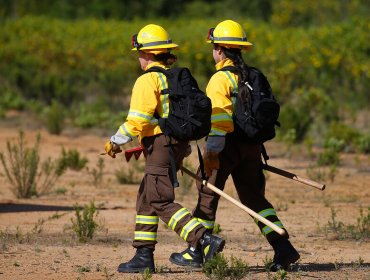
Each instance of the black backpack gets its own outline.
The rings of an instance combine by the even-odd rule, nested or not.
[[[162,90],[162,94],[169,94],[169,113],[167,118],[159,118],[159,125],[163,133],[176,139],[185,141],[198,140],[208,135],[211,128],[211,117],[212,109],[211,100],[206,96],[204,92],[200,90],[196,81],[190,72],[188,68],[172,68],[167,70],[161,67],[152,67],[144,73],[153,72],[158,72],[162,73],[167,77],[168,87],[167,89]]]
[[[236,133],[243,135],[246,141],[255,144],[262,144],[266,141],[275,138],[275,125],[280,126],[278,119],[280,110],[280,106],[273,95],[271,87],[267,79],[261,71],[253,67],[248,67],[248,82],[238,87],[243,86],[247,87],[247,96],[237,96],[236,107],[233,116],[235,129]],[[234,73],[238,72],[238,68],[231,66],[226,66],[218,71],[230,71]]]

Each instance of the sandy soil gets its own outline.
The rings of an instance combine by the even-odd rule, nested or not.
[[[10,190],[11,186],[4,175],[4,168],[0,166],[0,236],[1,243],[0,254],[0,279],[144,279],[142,275],[119,274],[115,271],[119,263],[130,259],[134,253],[131,243],[133,236],[135,212],[135,202],[138,185],[121,185],[116,181],[115,171],[129,166],[124,162],[124,158],[121,154],[117,159],[106,158],[102,186],[94,187],[92,177],[86,169],[79,171],[68,171],[63,175],[49,194],[31,199],[16,199]],[[339,234],[327,230],[332,217],[332,208],[336,211],[335,221],[343,223],[346,235],[350,233],[346,226],[357,225],[361,207],[366,215],[370,202],[370,159],[364,155],[349,154],[342,156],[342,165],[338,167],[334,182],[327,182],[327,188],[323,192],[271,173],[267,175],[267,196],[278,211],[279,216],[291,234],[291,241],[301,253],[301,260],[289,270],[286,279],[370,279],[370,244],[368,239],[341,238]],[[273,257],[273,252],[250,217],[226,200],[221,199],[216,222],[220,224],[222,230],[220,234],[227,240],[224,254],[227,259],[234,255],[250,265],[250,272],[244,279],[280,279],[276,273],[267,273],[264,267],[265,259]],[[27,126],[23,124],[29,144],[34,143],[36,133],[41,132],[42,140],[41,155],[44,160],[48,155],[55,159],[60,153],[61,148],[76,149],[89,160],[87,165],[91,171],[95,167],[107,135],[99,130],[86,132],[70,130],[66,131],[60,136],[53,136],[38,127]],[[151,279],[208,279],[202,272],[179,267],[171,264],[168,259],[171,253],[185,248],[185,243],[174,233],[168,230],[162,222],[159,226],[159,236],[155,254],[156,265],[159,272],[153,275]],[[83,206],[93,200],[100,206],[98,220],[101,227],[92,240],[85,244],[79,243],[70,227],[75,214],[73,207],[76,203]],[[306,170],[314,162],[306,157],[303,148],[288,151],[283,145],[271,141],[267,146],[271,158],[269,164],[285,169],[307,178]],[[5,151],[6,140],[17,138],[19,125],[0,123],[0,151]],[[197,194],[193,185],[188,193],[184,195],[184,189],[177,189],[177,200],[190,209],[195,206]],[[225,191],[233,197],[237,196],[230,179]],[[189,162],[196,163],[196,154],[194,149]]]

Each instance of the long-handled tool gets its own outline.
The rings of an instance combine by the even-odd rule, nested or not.
[[[325,184],[323,184],[304,178],[301,177],[293,173],[265,164],[263,165],[263,169],[282,176],[293,180],[307,185],[318,189],[322,191],[326,188]]]
[[[286,232],[270,221],[255,212],[239,202],[219,189],[218,188],[199,177],[195,174],[186,168],[182,166],[181,169],[182,171],[195,179],[199,181],[204,185],[216,193],[223,197],[243,210],[259,221],[263,223],[268,226],[279,234],[285,236]],[[127,163],[131,158],[134,154],[136,161],[139,157],[143,149],[142,147],[138,147],[136,148],[130,149],[125,151],[125,155]]]
[[[281,235],[285,235],[286,233],[285,231],[270,221],[255,212],[238,201],[213,185],[204,180],[183,166],[181,168],[182,171],[201,183],[205,186],[229,201],[240,208],[259,221],[268,226],[276,232]]]

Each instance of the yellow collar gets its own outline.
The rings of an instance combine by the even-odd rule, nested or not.
[[[234,64],[232,60],[228,58],[224,59],[220,61],[215,65],[216,69],[217,70],[221,69],[226,66],[234,66]]]
[[[167,67],[160,62],[155,61],[157,62],[153,62],[147,65],[147,68],[146,66],[145,71],[152,67],[157,66],[164,68],[165,68]]]

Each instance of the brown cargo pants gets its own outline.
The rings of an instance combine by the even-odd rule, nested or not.
[[[270,202],[265,197],[265,178],[263,173],[262,166],[260,146],[245,143],[232,133],[226,135],[225,147],[219,155],[220,163],[220,167],[217,172],[213,172],[208,181],[223,191],[226,181],[231,173],[231,175],[241,203],[258,213],[278,226],[285,229],[283,225],[276,215],[276,212]],[[193,212],[193,216],[198,218],[199,221],[210,230],[212,230],[216,217],[216,213],[220,196],[197,182],[199,194],[197,205]],[[280,235],[264,224],[255,220],[262,233],[270,243],[280,238]],[[201,176],[200,170],[198,170],[198,175]]]
[[[177,170],[179,169],[188,147],[188,142],[177,141],[169,138],[162,134],[144,138],[142,142],[147,153],[144,178],[142,180],[138,193],[136,205],[136,209],[137,213],[136,218],[135,235],[133,245],[135,248],[144,247],[154,248],[157,241],[157,231],[159,218],[165,223],[181,237],[193,247],[197,247],[199,239],[202,237],[206,230],[198,220],[194,218],[188,210],[179,204],[174,202],[175,195],[171,170],[171,162],[169,150],[171,145],[172,147]]]

